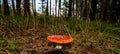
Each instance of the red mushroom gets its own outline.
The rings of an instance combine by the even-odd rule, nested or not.
[[[73,38],[69,36],[56,35],[51,35],[53,36],[49,36],[46,38],[50,41],[58,44],[56,47],[56,48],[61,49],[63,47],[60,45],[69,43],[73,41]]]

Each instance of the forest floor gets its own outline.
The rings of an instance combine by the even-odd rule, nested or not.
[[[3,18],[4,20],[1,19],[0,28],[0,54],[35,54],[51,54],[60,52],[58,53],[61,54],[120,54],[120,24],[118,23],[113,23],[103,22],[96,20],[97,21],[81,20],[71,19],[67,21],[63,19],[49,19],[49,17],[45,19],[41,17],[39,18],[35,18],[38,20],[34,20],[32,17],[30,18],[23,17],[21,20],[21,17],[16,17],[18,18],[12,17],[8,20],[6,20],[2,17],[0,18]],[[47,40],[47,36],[49,36],[50,35],[67,35],[71,36],[74,39],[72,43],[68,44],[65,45],[65,48],[61,49],[55,49],[55,43],[53,43]]]

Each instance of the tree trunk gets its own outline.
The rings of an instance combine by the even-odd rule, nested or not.
[[[75,0],[73,0],[72,5],[72,17],[74,17],[74,6]]]
[[[117,15],[118,13],[117,17],[118,15],[117,21],[118,19],[118,23],[120,23],[120,0],[118,0],[119,4],[118,4]]]
[[[74,0],[69,0],[69,6],[68,15],[67,19],[71,18],[72,14],[72,1]]]
[[[42,14],[43,12],[43,1],[45,0],[42,0]]]
[[[32,0],[32,13],[34,16],[34,0]]]
[[[67,8],[67,4],[64,4],[65,8],[64,13],[65,18],[67,18],[68,13],[66,12],[68,12]],[[68,3],[66,2],[68,1],[64,0],[64,3]]]
[[[12,0],[12,6],[14,15],[16,12],[15,11],[14,0]]]
[[[76,17],[79,18],[80,14],[79,16],[80,10],[81,9],[77,7],[80,7],[80,4],[83,4],[79,1],[81,0],[76,0]]]
[[[95,20],[96,9],[97,1],[98,0],[92,0],[91,4],[91,8],[89,16],[90,20]]]
[[[34,14],[36,17],[36,0],[34,0]]]
[[[50,1],[50,16],[51,14],[51,0]]]
[[[55,0],[55,18],[57,14],[57,0]]]
[[[48,0],[47,0],[46,11],[46,16],[50,15],[49,14],[48,9]]]
[[[24,12],[25,16],[29,15],[29,17],[31,13],[30,10],[30,1],[28,0],[24,0],[24,6],[23,4],[24,10]]]
[[[16,0],[16,9],[17,13],[16,11],[17,15],[21,15],[21,0]]]
[[[104,0],[103,7],[103,15],[102,20],[105,21],[107,20],[107,7],[108,9],[107,4],[107,0]]]
[[[83,7],[81,8],[85,8],[83,10],[83,14],[82,12],[83,16],[83,17],[87,17],[87,0],[84,0],[83,3]]]
[[[11,13],[9,11],[8,0],[3,0],[4,12],[5,15],[9,15]]]
[[[117,11],[118,17],[119,21],[120,20],[119,16],[120,18],[120,0],[118,0],[118,4],[119,2]]]
[[[58,16],[60,16],[61,12],[61,0],[59,0],[59,5],[58,12]]]
[[[1,13],[1,0],[0,1],[0,15]]]
[[[112,8],[111,12],[112,10],[111,14],[112,13],[110,17],[110,21],[112,22],[116,22],[116,21],[120,20],[119,18],[120,16],[120,1],[118,0],[113,0],[112,3]]]

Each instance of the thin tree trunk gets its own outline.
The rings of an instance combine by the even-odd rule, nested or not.
[[[72,17],[74,17],[74,4],[75,0],[73,0],[72,5]]]
[[[17,13],[16,11],[17,15],[21,15],[21,5],[20,7],[21,3],[21,0],[16,0],[16,7]]]
[[[34,0],[34,14],[36,17],[36,0]]]
[[[5,15],[9,15],[11,13],[9,11],[8,0],[3,0],[4,12]]]
[[[34,0],[32,0],[32,12],[34,16]]]
[[[96,10],[97,0],[92,0],[91,4],[91,8],[89,16],[90,18],[90,20],[95,20]]]
[[[83,17],[87,17],[87,0],[84,0],[84,6],[81,8],[85,8],[83,10]]]
[[[55,0],[55,18],[57,14],[57,0]]]
[[[67,19],[71,18],[72,14],[72,1],[74,0],[69,0],[69,6],[68,15]]]
[[[75,15],[74,18],[75,16],[78,20],[82,15],[82,12],[83,6],[82,6],[83,4],[83,0],[75,0],[76,6],[75,12],[74,15]]]
[[[78,19],[78,2],[77,1],[79,0],[76,0],[76,16]]]
[[[118,5],[120,5],[116,3],[120,1],[114,0],[112,2],[112,11],[111,9],[112,12],[110,18],[111,23],[112,22],[116,22],[118,19],[119,7]],[[116,7],[117,7],[117,8],[116,9]]]
[[[48,0],[47,0],[46,11],[46,16],[50,15],[49,14],[48,9]]]
[[[61,14],[61,0],[59,0],[59,5],[58,12],[58,16],[62,15]]]
[[[104,4],[102,5],[104,5],[103,8],[104,8],[103,11],[103,15],[102,20],[106,21],[107,20],[106,16],[107,18],[106,13],[107,15],[107,7],[108,9],[107,5],[107,1],[105,0]]]
[[[66,4],[65,6],[65,10],[64,13],[65,11],[64,15],[65,13],[65,18],[67,18],[68,12],[67,14],[68,10]],[[68,2],[65,0],[64,0],[64,2]]]
[[[50,1],[50,17],[51,15],[51,0]]]
[[[83,3],[86,3],[82,0],[81,0],[80,4],[81,8],[80,9],[80,13],[81,15],[79,16],[83,17],[84,10],[84,6],[85,4]]]
[[[28,0],[24,0],[24,6],[23,4],[24,8],[24,14],[25,16],[29,15],[29,17],[31,13],[30,10],[30,1]]]
[[[59,5],[58,7],[58,18],[59,16]],[[57,3],[60,4],[60,2]],[[60,1],[61,0],[59,0],[59,1]]]
[[[16,12],[15,11],[14,0],[12,0],[12,6],[14,15]]]
[[[27,0],[27,10],[29,17],[31,15],[30,6],[30,0]]]
[[[1,0],[0,1],[0,15],[1,13]]]
[[[34,10],[33,12],[35,17],[34,20],[34,27],[36,30],[36,24],[37,26],[36,21],[37,21],[36,18],[36,14],[37,16],[36,11],[36,0],[33,1],[34,7],[33,11]]]
[[[119,24],[120,22],[120,0],[118,0],[119,4],[118,4],[117,15],[118,13],[117,17],[118,16],[117,20]]]
[[[43,0],[42,1],[42,13],[43,11]]]

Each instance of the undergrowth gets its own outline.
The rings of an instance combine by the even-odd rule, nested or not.
[[[36,33],[36,31],[40,31],[47,34],[48,35],[68,35],[73,37],[74,39],[74,45],[79,46],[81,50],[85,48],[81,48],[83,47],[87,47],[83,45],[87,42],[88,42],[92,43],[92,47],[103,53],[120,53],[120,25],[119,23],[115,23],[103,22],[99,20],[92,21],[79,19],[79,20],[74,18],[72,19],[66,20],[62,18],[56,18],[47,16],[47,17],[43,15],[41,16],[37,16],[35,17],[31,16],[27,17],[23,16],[8,16],[10,17],[5,16],[1,15],[3,16],[0,16],[0,38],[1,36],[0,41],[0,48],[1,50],[6,47],[3,47],[5,42],[4,37],[11,37],[11,35],[15,37],[18,37],[15,35],[20,34],[24,34],[24,30],[25,32],[27,29],[31,35],[32,34]],[[11,40],[11,45],[9,45],[5,46],[9,48],[6,49],[10,48],[9,49],[13,50],[17,49],[18,45],[17,47],[16,40]],[[32,30],[33,31],[30,31],[28,30]],[[18,41],[21,42],[23,41]],[[80,51],[79,49],[78,51]]]

